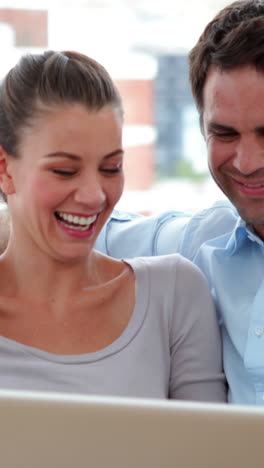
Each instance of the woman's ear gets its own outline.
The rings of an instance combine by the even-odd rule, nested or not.
[[[0,187],[2,191],[5,195],[10,195],[14,193],[15,191],[13,183],[13,180],[9,170],[9,162],[12,157],[5,150],[1,144],[0,146]]]

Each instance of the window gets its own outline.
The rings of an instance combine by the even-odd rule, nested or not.
[[[8,0],[8,6],[0,6],[0,41],[5,44],[5,53],[1,59],[0,72],[2,77],[23,52],[42,50],[48,48],[61,50],[66,49],[75,49],[90,55],[104,64],[115,80],[123,97],[125,110],[125,125],[124,132],[126,185],[124,194],[118,206],[125,209],[151,213],[168,209],[181,209],[196,210],[223,196],[211,180],[206,164],[206,150],[199,128],[197,112],[189,88],[187,54],[198,38],[205,25],[226,2],[218,0],[179,2],[172,0],[157,2],[150,0],[82,0],[54,1],[26,0]]]

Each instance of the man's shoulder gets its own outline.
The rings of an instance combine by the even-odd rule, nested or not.
[[[235,207],[227,200],[216,201],[211,207],[195,213],[187,224],[182,241],[180,250],[183,255],[191,259],[193,259],[201,245],[205,243],[224,236],[227,240],[233,232],[237,224],[239,215]]]
[[[237,222],[239,215],[235,207],[227,200],[220,200],[222,201],[217,201],[210,207],[197,212],[192,215],[191,222],[192,229],[200,229],[205,228],[209,238],[211,237],[211,233],[215,233],[217,236],[221,233],[225,233],[233,229]]]

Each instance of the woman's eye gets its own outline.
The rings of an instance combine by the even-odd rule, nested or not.
[[[122,168],[122,163],[119,164],[113,167],[103,168],[100,170],[103,172],[110,175],[112,174],[116,174],[120,172],[121,172]]]
[[[120,172],[121,168],[117,167],[109,169],[102,169],[103,172],[110,174],[114,174]]]
[[[53,173],[60,175],[64,177],[69,177],[75,174],[77,172],[73,170],[54,169],[53,168]]]

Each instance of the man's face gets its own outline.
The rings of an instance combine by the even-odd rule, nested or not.
[[[258,72],[254,67],[245,66],[222,72],[218,67],[211,66],[205,84],[203,94],[204,103],[203,124],[208,153],[208,162],[210,171],[217,184],[235,206],[244,220],[252,224],[259,235],[264,239],[264,73]]]

